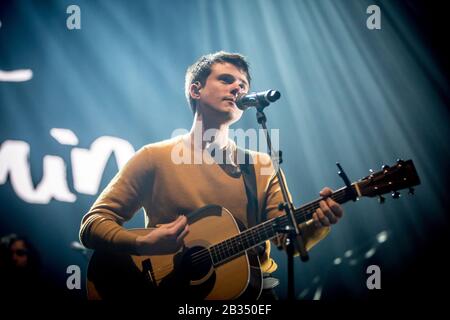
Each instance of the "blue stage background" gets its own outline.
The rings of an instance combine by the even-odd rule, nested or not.
[[[17,82],[4,80],[0,82],[0,169],[0,236],[12,232],[27,235],[39,250],[47,276],[68,299],[83,299],[85,289],[68,291],[65,286],[67,265],[79,265],[85,277],[87,261],[84,255],[70,247],[71,242],[77,241],[80,219],[119,168],[114,154],[108,157],[98,189],[93,195],[74,187],[73,148],[88,149],[99,137],[112,137],[137,149],[146,144],[168,138],[176,128],[190,128],[192,116],[183,94],[185,68],[203,54],[219,50],[239,52],[249,57],[253,77],[252,90],[279,89],[283,98],[266,110],[270,127],[280,129],[280,144],[284,157],[283,165],[296,206],[316,198],[323,185],[338,188],[344,185],[336,173],[335,161],[341,163],[352,180],[367,176],[369,167],[378,170],[383,163],[391,164],[398,158],[414,160],[422,182],[414,197],[406,195],[395,201],[388,199],[382,207],[374,200],[365,199],[345,205],[345,216],[328,237],[313,249],[309,263],[296,262],[296,291],[301,299],[388,298],[418,288],[423,295],[439,280],[444,267],[436,254],[448,227],[449,119],[449,87],[445,63],[436,45],[443,39],[430,37],[434,29],[424,29],[422,22],[431,22],[423,3],[416,1],[274,0],[104,1],[18,1],[2,1],[0,17],[0,71],[32,70],[32,79]],[[51,199],[48,203],[37,203],[19,196],[21,185],[14,187],[9,166],[22,160],[9,145],[22,141],[29,146],[29,173],[22,167],[20,174],[30,176],[35,190],[44,177],[44,156],[59,157],[65,166],[66,184],[72,200]],[[382,291],[374,292],[366,289],[366,266],[379,264],[382,274]],[[276,290],[281,298],[286,298],[286,256],[275,248],[272,252],[280,267],[274,274],[282,283]],[[81,30],[69,30],[66,26],[67,6],[77,4],[81,11]],[[374,3],[381,8],[381,30],[368,30],[366,8]],[[63,144],[49,133],[53,128],[70,129],[79,141]],[[234,127],[247,129],[257,127],[253,109]],[[126,227],[143,227],[143,215],[140,211]],[[385,242],[376,241],[379,234],[388,235]],[[368,259],[364,255],[371,249],[377,250]]]

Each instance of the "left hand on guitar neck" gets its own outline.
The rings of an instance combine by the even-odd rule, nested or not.
[[[333,190],[328,187],[324,187],[320,192],[320,196],[321,196],[325,199],[320,202],[320,207],[315,211],[313,215],[314,225],[318,228],[328,226],[332,224],[336,224],[339,219],[343,217],[343,210],[342,206],[330,198],[328,198],[332,195]]]

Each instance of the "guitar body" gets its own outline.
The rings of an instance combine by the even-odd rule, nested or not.
[[[179,251],[172,254],[149,256],[134,256],[109,252],[95,251],[89,263],[87,279],[88,299],[109,299],[114,300],[136,298],[141,299],[145,297],[161,299],[165,297],[186,300],[228,300],[241,298],[255,300],[259,297],[262,287],[262,276],[258,257],[253,250],[248,250],[243,254],[215,267],[207,250],[202,250],[240,233],[241,229],[237,222],[228,210],[220,206],[210,205],[195,211],[187,216],[190,230],[184,240],[185,246]],[[129,230],[138,235],[144,235],[152,232],[153,228],[147,229],[135,229]]]

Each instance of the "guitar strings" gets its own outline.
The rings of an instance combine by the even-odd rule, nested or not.
[[[229,258],[239,253],[239,248],[237,253],[231,255],[229,251],[233,252],[233,241],[240,243],[251,239],[255,240],[255,234],[251,231],[260,228],[267,234],[267,227],[271,228],[273,232],[273,225],[271,225],[270,220],[260,225],[247,230],[240,234],[222,242],[203,249],[191,255],[191,264],[194,265],[206,262],[210,259],[214,265],[214,261],[210,249],[214,248],[216,254],[219,258],[216,264]],[[304,220],[311,214],[311,210],[315,210],[320,206],[318,201],[315,201],[310,204],[298,209],[299,212],[304,211],[296,219],[300,218]],[[346,196],[341,189],[331,196],[333,200],[339,202],[347,197]],[[164,265],[154,270],[153,272],[163,272],[173,269],[172,265]],[[287,224],[288,217],[284,215],[278,217],[280,226]],[[248,248],[247,250],[257,245],[262,241],[257,241],[254,245]],[[157,282],[165,277],[164,276],[159,278],[154,277]],[[276,232],[270,239],[277,236],[279,232]],[[238,238],[242,238],[242,241],[237,241]],[[223,254],[224,258],[220,258]],[[272,220],[278,219],[276,218]]]

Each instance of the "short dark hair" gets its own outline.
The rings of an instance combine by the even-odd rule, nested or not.
[[[231,53],[223,51],[219,51],[214,53],[204,55],[198,59],[195,63],[188,67],[185,77],[185,95],[194,115],[196,111],[195,100],[190,97],[190,87],[192,83],[200,82],[202,86],[205,85],[207,79],[211,72],[213,65],[217,63],[228,63],[232,64],[245,73],[247,77],[248,83],[250,86],[251,78],[249,68],[249,64],[244,56],[238,53]]]

